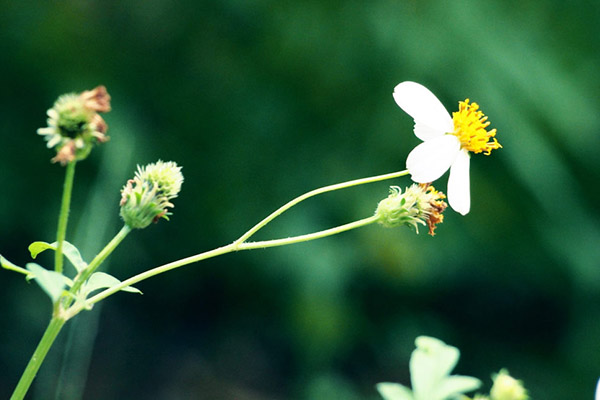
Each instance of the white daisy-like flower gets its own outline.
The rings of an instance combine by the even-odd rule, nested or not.
[[[393,96],[397,104],[415,120],[414,133],[422,142],[408,156],[406,164],[414,182],[429,183],[438,179],[450,168],[450,173],[447,190],[448,202],[454,210],[466,216],[470,209],[470,189],[469,176],[470,152],[489,155],[492,150],[502,147],[495,138],[496,128],[487,132],[486,127],[490,124],[477,103],[470,103],[469,99],[459,102],[459,110],[451,115],[432,92],[418,83],[407,81],[399,84],[395,87]]]

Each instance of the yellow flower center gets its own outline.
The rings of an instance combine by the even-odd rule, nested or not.
[[[462,148],[474,153],[479,153],[484,152],[485,155],[489,155],[491,151],[502,147],[495,138],[496,132],[496,128],[489,131],[485,130],[490,124],[488,117],[484,115],[482,111],[479,111],[479,105],[474,102],[469,105],[470,99],[459,102],[459,110],[453,113],[454,132],[451,133],[459,138]]]

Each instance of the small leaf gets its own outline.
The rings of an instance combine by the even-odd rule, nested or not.
[[[385,400],[414,400],[413,394],[410,389],[400,384],[383,382],[384,383],[379,383],[375,386],[381,395]]]
[[[96,272],[91,275],[86,284],[85,289],[86,295],[96,290],[101,289],[110,288],[120,284],[121,282],[120,280],[109,274],[102,272]],[[141,291],[131,286],[128,286],[120,290],[133,293],[142,293]]]
[[[64,240],[63,245],[63,253],[65,256],[72,264],[76,269],[79,272],[87,267],[88,264],[83,260],[81,255],[78,249],[72,244]],[[57,243],[52,243],[55,245]]]
[[[0,265],[2,265],[2,268],[12,271],[18,272],[29,277],[30,274],[31,276],[31,272],[28,271],[24,268],[22,268],[12,263],[5,258],[1,256],[0,257]]]
[[[61,295],[66,285],[66,277],[58,272],[47,270],[39,265],[34,263],[28,263],[26,267],[33,275],[32,277],[49,296],[53,303],[55,303]]]
[[[64,256],[68,259],[78,272],[79,272],[87,267],[87,263],[83,260],[79,251],[74,245],[67,241],[63,241],[63,252]],[[33,259],[37,258],[37,255],[46,250],[50,249],[56,251],[57,246],[57,242],[49,243],[44,242],[40,241],[36,241],[29,246],[29,250]]]
[[[55,250],[55,246],[46,242],[41,241],[37,241],[32,243],[31,243],[28,248],[30,252],[32,258],[34,259],[38,256],[37,255],[46,250],[50,249]]]
[[[15,265],[0,255],[0,264],[3,268],[24,274],[26,275],[30,275],[30,272],[23,268]]]

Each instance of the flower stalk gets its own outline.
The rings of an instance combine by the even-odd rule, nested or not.
[[[63,243],[65,239],[71,200],[75,169],[76,161],[73,161],[67,164],[65,174],[65,179],[63,188],[63,192],[57,230],[57,246],[55,254],[55,271],[61,273],[63,270]]]
[[[269,215],[249,230],[237,240],[234,243],[240,244],[246,241],[257,232],[277,217],[294,206],[303,201],[314,196],[328,192],[360,185],[370,183],[392,179],[408,175],[408,170],[405,170],[396,172],[348,181],[319,188],[308,192],[290,201]]]
[[[287,238],[253,242],[247,240],[270,222],[297,204],[311,197],[328,192],[354,186],[386,180],[407,175],[408,171],[402,171],[349,181],[327,186],[310,191],[290,201],[269,215],[242,235],[239,239],[228,245],[171,262],[146,271],[123,281],[118,285],[107,289],[89,298],[85,303],[90,306],[116,293],[126,287],[131,286],[152,277],[180,267],[236,251],[281,246],[309,241],[329,236],[371,224],[380,220],[380,216],[376,215],[336,227],[308,234]],[[75,313],[81,311],[75,309]]]
[[[124,225],[114,238],[102,249],[84,270],[82,270],[75,280],[73,285],[69,291],[69,294],[76,295],[81,287],[97,269],[102,263],[116,248],[132,230],[128,225]],[[73,315],[68,315],[68,319]]]

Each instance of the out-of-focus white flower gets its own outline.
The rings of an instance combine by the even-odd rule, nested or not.
[[[414,181],[420,183],[429,183],[435,181],[450,168],[450,173],[447,192],[449,205],[464,216],[470,211],[470,189],[469,176],[470,152],[489,155],[492,150],[502,147],[495,138],[496,130],[487,131],[486,127],[490,124],[477,103],[470,103],[469,99],[459,102],[459,110],[451,115],[432,92],[418,83],[407,81],[399,84],[395,87],[393,96],[397,104],[415,120],[414,134],[424,142],[411,151],[407,159],[407,167]]]
[[[56,147],[57,155],[51,161],[58,162],[64,165],[76,160],[82,160],[86,158],[95,144],[104,143],[109,139],[106,133],[108,128],[106,123],[98,113],[110,111],[110,96],[104,86],[99,86],[92,90],[86,91],[79,94],[73,93],[60,96],[54,104],[52,108],[47,111],[47,127],[39,128],[36,132],[46,138],[48,148]]]

